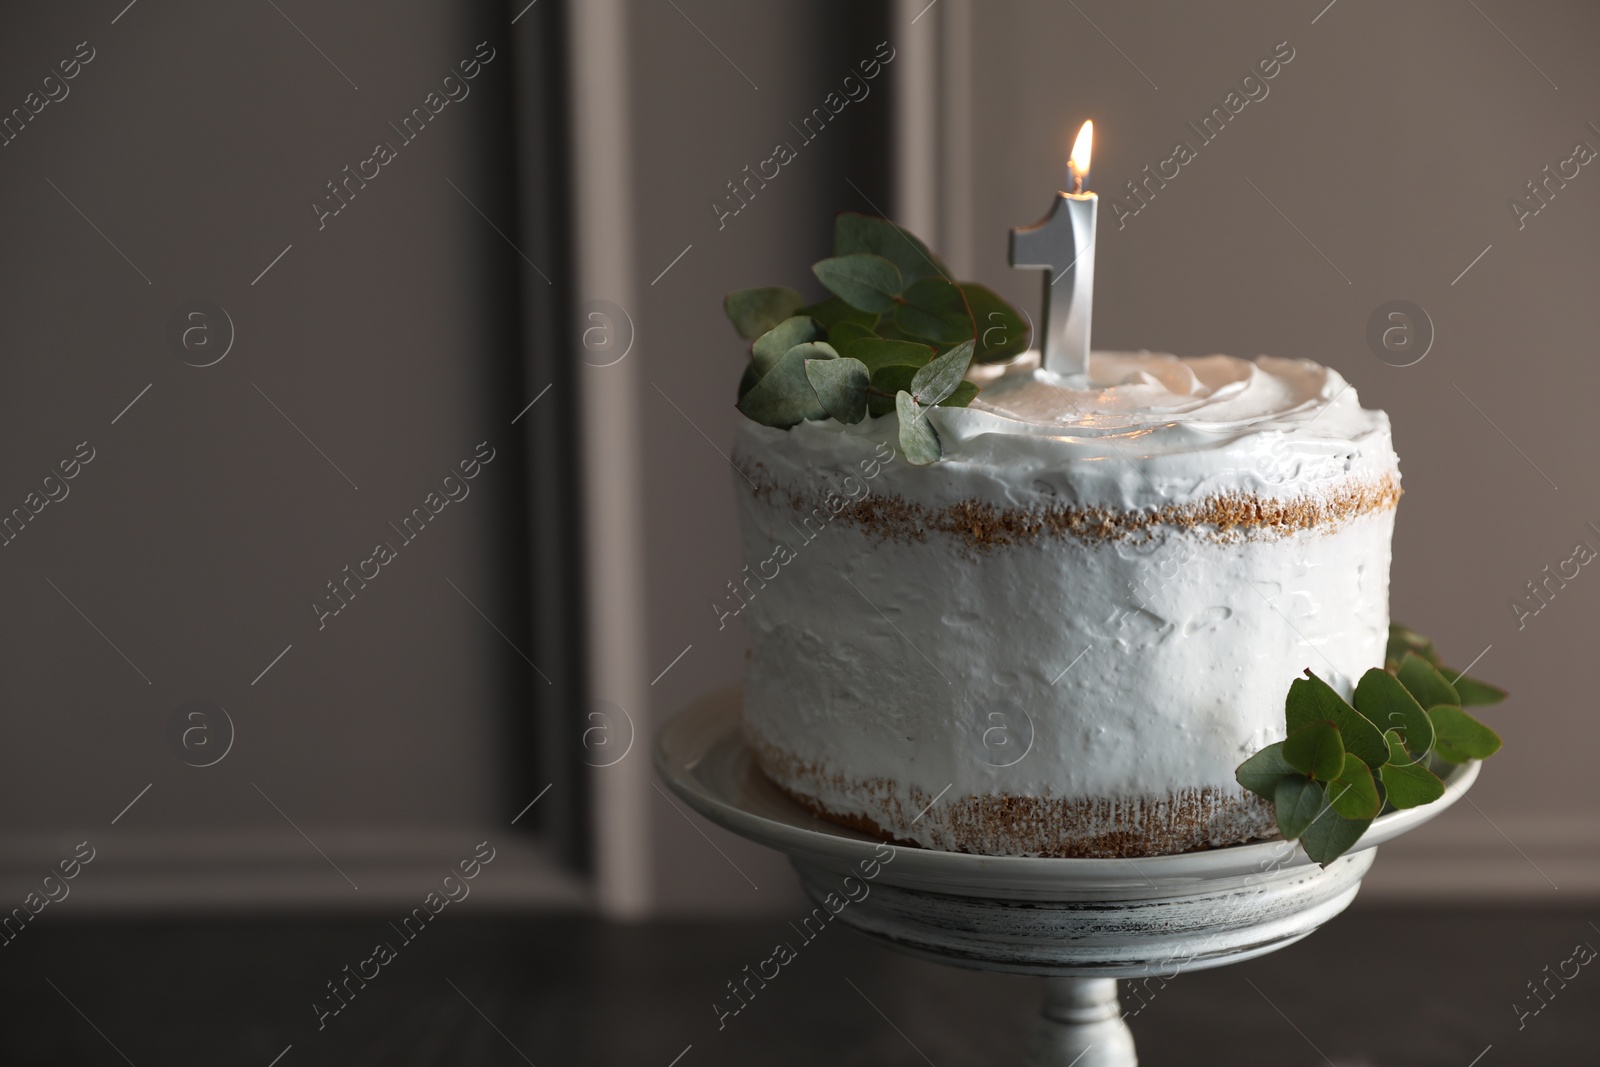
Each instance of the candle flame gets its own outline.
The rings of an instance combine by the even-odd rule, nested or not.
[[[1085,122],[1081,128],[1074,143],[1069,162],[1069,166],[1075,192],[1081,190],[1089,172],[1093,138],[1093,124],[1091,120]]]

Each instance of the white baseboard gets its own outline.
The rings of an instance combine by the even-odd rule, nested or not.
[[[487,839],[495,857],[466,886],[471,907],[498,910],[572,910],[590,907],[588,888],[525,837],[510,837],[502,829],[431,827],[415,831],[307,828],[316,846],[286,828],[247,831],[141,834],[118,831],[88,837],[95,856],[66,884],[67,894],[41,911],[41,917],[53,914],[299,912],[407,912],[435,892],[460,861],[472,859],[477,844]],[[77,840],[36,836],[0,838],[0,915],[9,914],[40,888],[61,860],[72,858]]]

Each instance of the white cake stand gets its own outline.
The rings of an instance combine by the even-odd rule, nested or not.
[[[1297,846],[1280,841],[1134,860],[990,857],[898,846],[862,895],[862,861],[882,854],[875,839],[819,819],[777,789],[757,768],[739,733],[740,695],[737,687],[701,700],[661,730],[655,767],[674,792],[714,823],[788,855],[806,892],[819,903],[832,892],[838,905],[843,876],[855,876],[854,900],[836,913],[846,924],[906,952],[953,965],[1045,978],[1043,1012],[1026,1063],[1030,1067],[1134,1067],[1134,1039],[1120,1012],[1116,979],[1160,978],[1252,958],[1294,943],[1346,908],[1375,858],[1375,848],[1431,819],[1460,798],[1479,774],[1477,762],[1454,768],[1439,802],[1379,817],[1354,849],[1323,869]]]

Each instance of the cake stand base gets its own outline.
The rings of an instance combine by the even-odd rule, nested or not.
[[[1448,776],[1445,795],[1433,804],[1380,816],[1353,849],[1323,868],[1294,843],[1274,841],[1176,855],[1126,859],[1064,859],[1010,856],[992,857],[889,845],[814,817],[761,775],[739,734],[740,694],[735,689],[702,700],[662,730],[655,755],[657,771],[677,794],[706,817],[732,831],[788,854],[821,925],[836,920],[903,951],[951,965],[1044,978],[1043,1013],[1025,1063],[1032,1067],[1132,1067],[1136,1062],[1133,1037],[1119,1008],[1117,978],[1164,983],[1179,974],[1252,958],[1294,943],[1342,911],[1354,898],[1379,846],[1426,822],[1461,797],[1478,775],[1477,762],[1456,767]]]
[[[1132,1032],[1122,1018],[1116,980],[1109,978],[1050,978],[1044,980],[1045,990],[1041,1019],[1035,1031],[1024,1067],[1136,1067],[1137,1060]]]

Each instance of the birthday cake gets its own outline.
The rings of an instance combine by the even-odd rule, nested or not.
[[[1307,360],[1095,351],[1082,372],[1066,373],[1027,347],[1028,331],[1013,308],[983,286],[960,282],[916,239],[886,221],[841,215],[832,257],[812,268],[834,297],[807,307],[793,289],[744,290],[729,296],[727,313],[751,344],[733,453],[745,568],[713,608],[722,627],[737,615],[750,635],[742,732],[764,775],[819,815],[866,832],[931,848],[995,855],[1137,857],[1238,843],[1275,834],[1274,806],[1238,783],[1240,763],[1285,737],[1285,688],[1308,667],[1348,698],[1362,673],[1385,664],[1391,534],[1401,484],[1386,415],[1365,409],[1338,373]]]
[[[944,447],[936,464],[913,465],[896,448],[896,414],[857,422],[805,421],[785,430],[742,421],[734,453],[746,568],[741,611],[751,639],[743,731],[764,773],[825,818],[932,848],[996,855],[1146,856],[1271,836],[1271,806],[1236,784],[1235,767],[1283,734],[1283,689],[1308,666],[1343,688],[1384,659],[1391,534],[1400,481],[1385,414],[1364,409],[1338,373],[1304,360],[1094,353],[1088,383],[1067,384],[1027,364],[993,379],[967,408],[933,407],[926,412]]]

